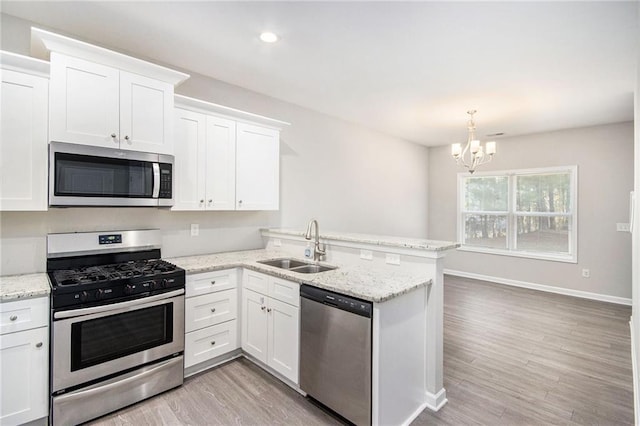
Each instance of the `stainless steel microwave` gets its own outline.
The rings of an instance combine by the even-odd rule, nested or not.
[[[58,142],[49,142],[49,206],[172,206],[174,202],[173,197],[173,156]]]

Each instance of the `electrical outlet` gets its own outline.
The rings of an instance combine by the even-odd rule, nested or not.
[[[397,254],[393,254],[387,253],[386,256],[386,262],[387,264],[396,265],[400,265],[400,256]]]
[[[360,250],[360,258],[364,260],[373,260],[373,254],[371,250]]]
[[[277,238],[274,238],[273,241],[273,246],[276,247],[281,247],[282,243],[281,244],[281,239]]]
[[[195,237],[199,235],[199,224],[191,224],[190,233],[191,237]]]
[[[618,223],[617,222],[616,227],[617,232],[630,232],[630,224],[628,223]]]
[[[588,269],[582,269],[582,277],[585,278],[590,278],[590,270]]]

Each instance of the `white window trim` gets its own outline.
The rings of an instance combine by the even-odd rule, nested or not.
[[[464,213],[461,208],[464,204],[464,178],[470,177],[467,171],[458,173],[457,192],[457,240],[461,242],[460,251],[464,251],[552,261],[571,263],[577,263],[578,235],[578,165],[568,166],[497,171],[475,172],[473,176],[508,176],[508,211],[476,211],[472,213],[506,216],[508,221],[507,230],[507,249],[499,249],[466,245],[464,243]],[[529,212],[515,213],[515,193],[516,189],[514,184],[515,176],[534,174],[570,172],[570,197],[571,213]],[[568,254],[543,253],[512,249],[516,244],[515,222],[518,216],[571,216],[571,224]]]

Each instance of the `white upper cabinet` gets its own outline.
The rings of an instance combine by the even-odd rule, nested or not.
[[[0,56],[1,75],[0,102],[0,211],[18,211],[47,210],[47,166],[48,78],[41,76],[48,74],[49,65],[40,61],[18,55],[2,52]]]
[[[272,126],[289,124],[178,95],[176,96],[175,127],[176,200],[173,210],[277,210],[279,206],[279,129]],[[243,120],[249,117],[257,122],[250,124]]]
[[[51,56],[51,109],[50,136],[51,140],[114,148],[166,154],[173,154],[172,129],[173,85],[161,81],[53,52]]]
[[[236,197],[238,210],[278,210],[279,206],[279,131],[258,126],[239,123],[237,127],[236,154]]]
[[[32,27],[32,48],[33,52],[51,60],[49,140],[164,154],[173,154],[173,118],[174,86],[187,79],[189,75],[63,36],[38,29]]]

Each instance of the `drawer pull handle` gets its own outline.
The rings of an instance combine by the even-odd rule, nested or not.
[[[10,321],[16,321],[18,317],[16,316],[18,315],[13,315],[9,317]]]
[[[214,313],[216,310],[216,308],[211,308],[211,312]]]
[[[272,310],[271,308],[268,308],[267,311],[268,312],[270,313]]]
[[[216,341],[211,341],[211,344],[212,346],[216,344]]]
[[[261,306],[261,310],[263,310],[263,312],[266,308],[266,306]]]
[[[43,345],[43,343],[41,342],[37,342],[35,346],[38,348],[42,347]]]
[[[211,285],[215,285],[216,281],[214,280],[212,280],[211,283]]]

